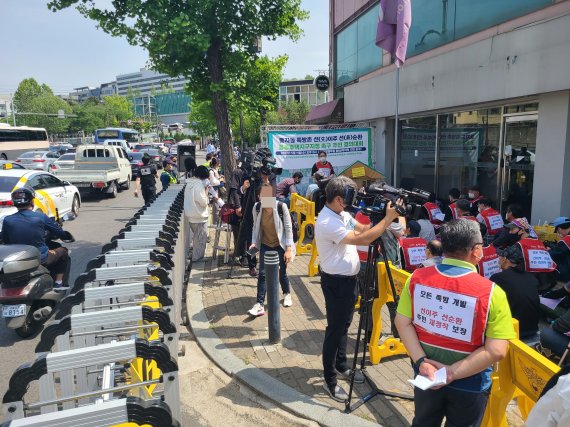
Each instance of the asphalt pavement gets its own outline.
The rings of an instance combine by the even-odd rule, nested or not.
[[[114,200],[100,195],[85,197],[79,212],[79,216],[73,221],[66,222],[63,227],[74,235],[76,241],[71,244],[64,244],[70,249],[72,261],[70,283],[72,283],[79,274],[83,273],[88,262],[100,253],[102,246],[108,242],[129,220],[133,215],[143,204],[142,198],[135,198],[131,190],[123,190]],[[1,363],[0,388],[0,396],[3,396],[7,389],[9,380],[15,369],[25,362],[31,362],[35,357],[34,350],[39,340],[41,331],[33,337],[25,340],[17,336],[15,332],[5,327],[4,319],[0,319],[0,357]]]

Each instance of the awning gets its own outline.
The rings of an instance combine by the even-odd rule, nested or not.
[[[308,124],[319,124],[342,123],[344,122],[344,99],[338,99],[319,105],[313,107],[307,117],[305,123]]]

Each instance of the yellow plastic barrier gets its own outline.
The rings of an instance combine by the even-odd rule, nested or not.
[[[544,242],[548,241],[551,242],[559,242],[560,238],[557,233],[554,232],[554,227],[550,225],[545,225],[541,226],[532,226],[537,235],[540,241]]]
[[[525,421],[530,411],[538,399],[544,387],[549,379],[560,370],[558,366],[518,339],[510,340],[507,356],[501,361],[492,376],[493,383],[482,426],[487,427],[507,427],[506,414],[507,406],[511,400],[516,399],[522,417]]]
[[[296,246],[296,250],[297,254],[311,253],[314,245],[314,229],[316,220],[315,209],[315,203],[308,200],[302,197],[297,193],[292,193],[291,198],[291,206],[290,211],[297,214],[297,220],[300,222],[299,227],[299,237]]]
[[[378,270],[378,287],[379,297],[374,299],[372,310],[373,324],[371,339],[369,347],[370,353],[370,362],[374,365],[379,363],[383,358],[398,355],[408,354],[402,342],[397,338],[388,338],[383,341],[382,344],[378,344],[382,330],[381,308],[388,302],[395,302],[384,262],[379,262],[377,266]],[[390,267],[395,288],[398,295],[402,292],[406,282],[411,275],[409,272],[396,268],[390,264]]]
[[[311,257],[309,263],[309,268],[308,275],[309,277],[313,277],[318,274],[319,263],[317,262],[318,252],[316,244],[313,244],[311,252]]]

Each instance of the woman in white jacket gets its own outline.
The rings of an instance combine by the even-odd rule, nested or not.
[[[192,260],[197,261],[204,257],[208,236],[207,222],[209,217],[208,200],[207,192],[209,185],[209,170],[204,166],[198,166],[195,170],[193,176],[187,180],[184,197],[184,211],[186,220],[189,222],[192,236],[192,248],[193,246]]]
[[[287,204],[277,201],[273,194],[273,188],[269,185],[263,185],[260,192],[261,202],[256,203],[253,208],[253,220],[252,243],[249,249],[258,248],[260,252],[260,259],[257,289],[257,300],[254,306],[247,312],[253,316],[261,316],[265,314],[264,306],[266,291],[266,286],[264,266],[264,254],[268,251],[276,251],[279,256],[279,279],[284,298],[283,303],[284,307],[289,307],[293,304],[290,292],[290,285],[286,270],[287,264],[292,261],[295,254],[295,245],[293,239],[292,224]]]

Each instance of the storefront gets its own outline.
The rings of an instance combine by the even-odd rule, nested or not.
[[[465,195],[470,185],[480,185],[482,194],[488,197],[504,212],[510,203],[519,203],[524,209],[527,216],[531,215],[537,130],[538,103],[521,104],[405,118],[400,121],[400,135],[397,152],[398,171],[397,184],[408,189],[415,187],[436,193],[438,198],[445,200],[450,189],[457,188]]]

